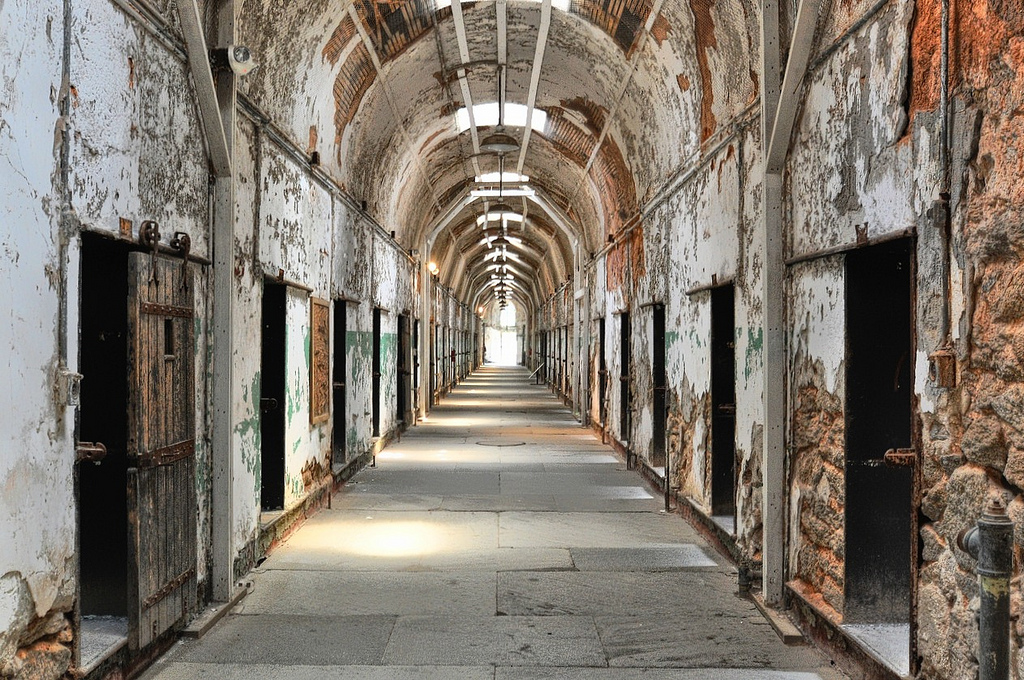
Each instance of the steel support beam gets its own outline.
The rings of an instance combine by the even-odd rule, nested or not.
[[[517,167],[517,173],[522,174],[531,137],[532,129],[532,120],[535,109],[537,95],[551,21],[551,0],[543,0],[541,11],[541,17],[532,68],[530,86],[526,103],[527,111],[522,140]]]
[[[800,0],[796,22],[787,61],[785,73],[776,107],[776,111],[767,143],[766,173],[781,174],[788,154],[790,139],[799,103],[798,92],[805,76],[813,44],[821,0]]]
[[[219,178],[231,177],[231,140],[226,131],[230,130],[223,118],[222,102],[218,95],[218,89],[210,67],[207,44],[203,31],[200,11],[196,0],[183,0],[177,7],[180,22],[188,53],[188,62],[194,83],[204,128],[206,145],[214,175]],[[232,1],[228,0],[222,4],[231,7]]]
[[[763,579],[762,590],[766,603],[775,607],[782,603],[785,580],[786,530],[786,451],[785,446],[786,396],[786,363],[784,334],[785,302],[783,247],[782,175],[767,173],[767,154],[780,97],[780,50],[778,0],[761,0],[761,34],[762,150],[766,170],[763,182],[764,230],[762,250],[763,380],[764,432],[762,506],[763,527],[762,568]]]
[[[235,354],[240,343],[236,337],[236,293],[234,277],[235,227],[235,195],[234,178],[230,171],[236,125],[237,83],[233,71],[219,72],[215,87],[217,134],[223,141],[227,173],[217,175],[213,190],[212,242],[213,248],[213,368],[212,515],[213,519],[212,534],[213,545],[211,575],[212,593],[214,601],[229,601],[235,589],[234,565],[238,547],[234,545],[235,518],[234,473],[236,461],[240,454],[234,447],[234,405],[244,403],[234,370]],[[225,46],[235,43],[235,0],[221,0],[216,7],[218,45]],[[199,57],[193,53],[190,43],[190,62],[195,62]],[[204,45],[202,59],[209,73]],[[197,12],[195,0],[188,3]]]

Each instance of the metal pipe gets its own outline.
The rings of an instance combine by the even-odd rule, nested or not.
[[[961,533],[957,540],[959,547],[978,561],[977,568],[981,604],[979,616],[979,680],[1007,680],[1009,676],[1010,601],[1010,582],[1013,566],[1013,525],[1001,500],[997,497],[987,507],[975,526]]]

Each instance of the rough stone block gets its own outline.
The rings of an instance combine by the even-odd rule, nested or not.
[[[41,641],[18,651],[18,657],[22,662],[22,671],[16,676],[18,680],[58,680],[68,671],[71,659],[71,649],[57,642]]]
[[[974,463],[1002,470],[1006,463],[1007,454],[1002,425],[997,418],[990,416],[981,416],[972,420],[967,427],[962,440],[962,450],[967,460]]]

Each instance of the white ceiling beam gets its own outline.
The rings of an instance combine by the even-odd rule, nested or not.
[[[772,174],[781,174],[784,165],[799,103],[797,92],[804,79],[814,40],[821,0],[801,0],[799,6],[781,90],[773,123],[767,151],[766,172]]]
[[[469,126],[473,147],[473,156],[471,160],[476,175],[481,174],[477,155],[480,153],[479,136],[474,112],[472,96],[467,76],[467,71],[463,68],[458,68],[457,72],[464,103],[466,107],[469,119]],[[453,0],[451,7],[459,50],[461,64],[466,64],[470,62],[470,57],[464,19],[461,6],[461,0]]]
[[[530,87],[526,104],[527,110],[522,142],[516,171],[522,174],[532,132],[532,124],[540,78],[551,20],[551,0],[543,0],[541,8],[541,18],[532,69]]]

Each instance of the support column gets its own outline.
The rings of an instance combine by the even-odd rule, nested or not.
[[[431,318],[433,311],[431,307],[432,295],[431,274],[428,267],[431,253],[432,244],[429,240],[421,249],[420,269],[419,273],[421,302],[421,315],[419,339],[419,355],[420,359],[419,368],[420,373],[419,380],[420,397],[418,419],[426,419],[429,409],[431,394],[430,388],[432,367],[431,356]]]
[[[234,543],[235,503],[233,482],[236,454],[233,443],[234,424],[232,414],[233,405],[243,401],[234,371],[236,304],[234,277],[235,217],[235,196],[234,177],[229,168],[227,173],[217,173],[214,188],[213,225],[213,384],[213,510],[212,594],[214,601],[228,601],[235,589],[234,566],[236,550]],[[235,74],[229,70],[217,73],[216,95],[228,157],[233,158],[236,122],[237,86]],[[222,47],[235,43],[235,0],[220,0],[217,11],[217,44]]]
[[[785,577],[786,529],[785,423],[786,413],[784,319],[785,304],[782,217],[782,174],[769,174],[767,161],[780,93],[780,45],[778,0],[761,0],[762,76],[762,160],[764,164],[763,193],[764,221],[762,290],[763,330],[763,378],[764,432],[762,506],[763,529],[762,564],[763,581],[762,590],[766,602],[773,606],[782,603]]]

